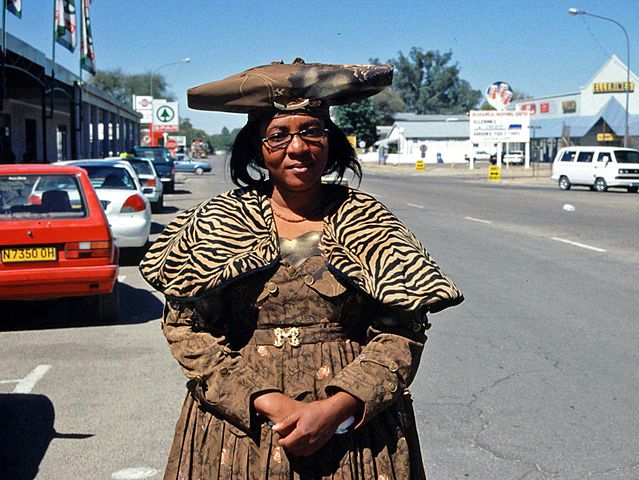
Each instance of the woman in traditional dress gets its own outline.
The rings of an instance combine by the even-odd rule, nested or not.
[[[188,378],[188,391],[178,423],[165,474],[165,479],[425,479],[409,388],[416,373],[429,324],[425,315],[462,302],[463,296],[408,229],[375,198],[351,187],[321,183],[323,174],[334,173],[340,178],[350,169],[358,178],[361,172],[357,158],[345,135],[330,120],[328,106],[352,102],[376,94],[391,83],[392,65],[339,65],[307,64],[298,59],[291,64],[274,63],[188,90],[189,106],[200,109],[248,113],[248,123],[237,136],[230,159],[231,178],[240,188],[216,197],[176,216],[149,251],[140,266],[144,278],[167,297],[162,327],[172,352]]]

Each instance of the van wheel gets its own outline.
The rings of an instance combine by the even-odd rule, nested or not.
[[[561,190],[570,190],[571,186],[571,184],[567,176],[561,176],[558,181],[558,185]]]
[[[627,191],[630,193],[637,193],[639,191],[639,187],[635,186],[633,187],[627,187]]]
[[[606,181],[603,178],[599,177],[595,179],[594,187],[597,192],[606,192],[608,188]]]

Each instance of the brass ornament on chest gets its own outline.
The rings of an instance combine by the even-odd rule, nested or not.
[[[289,345],[293,347],[297,347],[300,345],[300,341],[299,337],[300,333],[299,328],[295,327],[291,327],[287,329],[279,328],[275,328],[274,331],[275,339],[273,343],[274,347],[280,348],[284,345],[284,341],[288,340]]]

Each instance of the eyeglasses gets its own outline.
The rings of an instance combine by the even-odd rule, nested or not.
[[[275,133],[266,137],[262,138],[262,142],[265,142],[271,149],[282,149],[287,147],[292,141],[295,135],[299,135],[302,140],[306,142],[319,142],[328,134],[329,130],[315,127],[313,128],[304,129],[297,132],[290,132],[286,133],[282,132]]]

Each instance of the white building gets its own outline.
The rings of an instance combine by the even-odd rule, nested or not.
[[[627,71],[626,65],[614,54],[595,74],[586,85],[571,93],[558,94],[516,101],[512,103],[510,108],[517,110],[527,110],[531,112],[531,157],[543,161],[552,161],[558,148],[564,145],[600,145],[617,146],[624,145],[626,88],[629,88],[629,146],[639,148],[639,92],[635,91],[639,78],[631,70],[629,86],[626,81]]]

